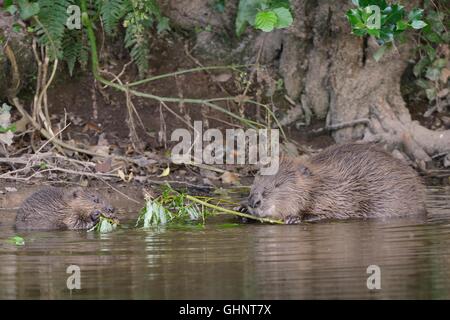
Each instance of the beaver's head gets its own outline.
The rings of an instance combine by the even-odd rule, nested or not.
[[[269,217],[281,219],[291,216],[299,215],[307,210],[310,206],[311,188],[313,181],[312,176],[313,174],[310,169],[308,164],[292,158],[283,157],[280,162],[279,170],[275,175],[261,175],[260,173],[256,176],[249,195],[248,202],[248,211],[253,215],[261,217]]]
[[[102,196],[95,192],[85,190],[81,188],[77,188],[72,190],[71,190],[64,195],[65,199],[64,199],[68,206],[67,211],[68,216],[63,220],[69,229],[88,229],[94,226],[99,220],[101,215],[102,216],[118,221],[118,220],[115,214],[115,210],[109,203],[104,200]]]

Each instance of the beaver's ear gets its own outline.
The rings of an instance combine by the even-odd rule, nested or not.
[[[298,171],[299,171],[301,175],[306,176],[311,176],[312,174],[309,168],[302,164],[301,163],[298,167]]]

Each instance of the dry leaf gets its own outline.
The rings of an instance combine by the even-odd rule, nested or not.
[[[223,183],[226,184],[237,184],[241,181],[239,181],[239,177],[237,174],[230,172],[225,172],[221,177]]]
[[[444,83],[446,83],[450,77],[450,69],[446,68],[445,68],[441,70],[441,75],[440,80]]]
[[[228,73],[224,73],[216,76],[213,76],[214,81],[219,82],[226,82],[231,79],[232,75],[233,74]]]
[[[0,133],[0,143],[3,143],[9,146],[10,145],[13,143],[13,139],[14,135],[11,131],[7,131],[6,133]]]
[[[122,180],[126,182],[126,176],[124,172],[120,169],[119,169],[117,173],[118,173],[118,175]]]
[[[95,166],[96,171],[102,173],[106,173],[110,171],[111,171],[112,165],[112,160],[113,159],[109,158],[104,161],[105,162],[99,163],[98,162]]]
[[[169,166],[157,177],[165,177],[169,175],[170,173],[170,168]]]

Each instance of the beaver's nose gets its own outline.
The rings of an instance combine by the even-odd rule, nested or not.
[[[114,207],[108,206],[105,208],[105,211],[108,213],[114,213],[115,211]]]
[[[250,207],[253,208],[257,208],[261,205],[261,201],[259,197],[257,196],[251,195],[248,202]]]

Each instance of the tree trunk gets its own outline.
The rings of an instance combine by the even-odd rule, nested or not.
[[[400,91],[401,79],[411,57],[413,41],[409,41],[388,53],[377,63],[372,57],[378,46],[372,39],[362,39],[352,35],[345,13],[351,6],[350,1],[334,1],[322,0],[312,1],[305,0],[293,2],[296,17],[294,26],[285,32],[283,40],[283,51],[281,56],[280,71],[284,78],[288,94],[305,106],[312,110],[317,118],[326,120],[328,127],[340,129],[333,130],[333,136],[338,143],[353,140],[378,141],[384,142],[392,149],[399,149],[423,167],[424,163],[430,161],[432,155],[450,151],[450,131],[432,131],[412,120]],[[419,1],[408,1],[407,8],[419,6]],[[339,128],[340,124],[359,123],[353,126]]]

